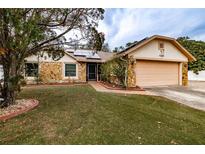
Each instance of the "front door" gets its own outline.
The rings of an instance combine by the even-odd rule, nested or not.
[[[88,63],[87,67],[88,65],[87,70],[87,74],[88,80],[96,80],[97,78],[97,64],[93,63]]]

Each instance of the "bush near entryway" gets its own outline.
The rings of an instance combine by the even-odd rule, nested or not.
[[[116,84],[124,87],[127,87],[127,80],[126,82],[127,78],[126,76],[127,72],[127,68],[128,64],[127,65],[127,60],[120,57],[121,58],[115,58],[101,65],[101,77],[102,81],[104,81],[110,83]]]

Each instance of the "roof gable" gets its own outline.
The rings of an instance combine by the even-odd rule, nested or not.
[[[180,62],[188,62],[188,58],[175,47],[171,42],[163,40],[154,39],[145,45],[139,48],[128,54],[128,56],[130,56],[134,58],[134,59],[151,60],[167,61]],[[160,43],[163,44],[163,53],[160,51],[159,46]]]
[[[123,51],[118,54],[119,56],[123,56],[128,54],[139,49],[140,48],[151,42],[151,41],[156,39],[168,41],[174,45],[179,51],[187,57],[189,61],[196,61],[196,58],[190,53],[180,44],[173,38],[167,37],[165,36],[155,35],[149,38],[146,38],[140,41],[129,47]]]

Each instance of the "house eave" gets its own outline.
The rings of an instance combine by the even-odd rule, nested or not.
[[[189,52],[179,43],[178,43],[176,39],[170,37],[158,35],[155,35],[151,37],[139,44],[137,44],[129,48],[124,50],[117,54],[118,56],[116,57],[120,56],[124,56],[131,53],[144,46],[151,41],[155,39],[157,39],[169,41],[173,43],[180,51],[181,52],[187,57],[190,62],[192,61],[196,61],[196,58]]]

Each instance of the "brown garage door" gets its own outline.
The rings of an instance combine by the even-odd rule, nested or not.
[[[173,62],[169,62],[151,61],[137,61],[135,70],[136,76],[136,85],[141,86],[149,86],[168,85],[178,85],[179,83],[179,78],[178,74],[179,70],[179,63]]]

